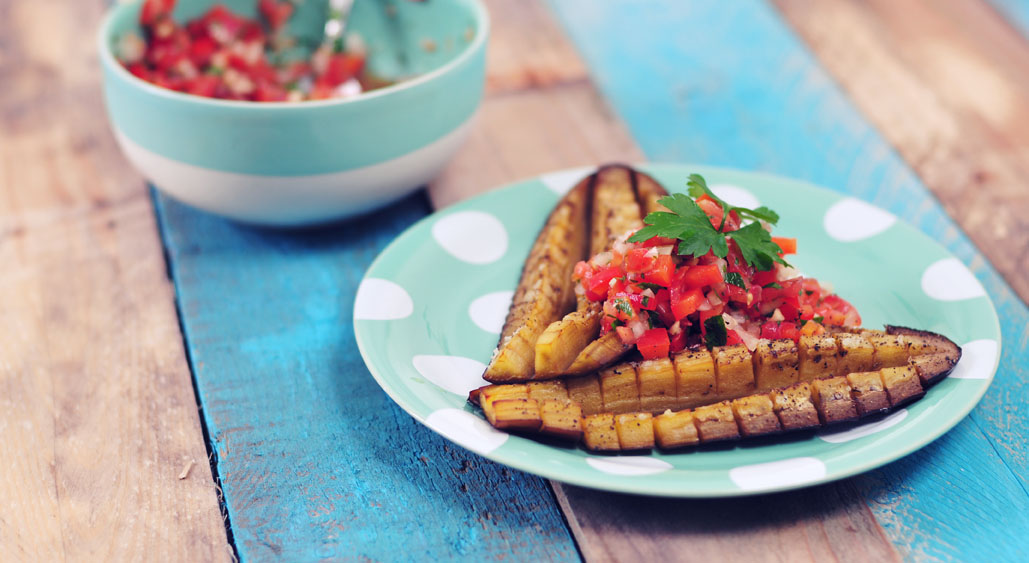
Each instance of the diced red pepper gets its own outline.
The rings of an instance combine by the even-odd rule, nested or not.
[[[364,58],[359,56],[339,53],[331,56],[325,71],[321,77],[328,85],[334,87],[339,85],[356,76],[362,70],[364,63]]]
[[[290,2],[271,0],[259,0],[258,7],[261,14],[272,30],[276,30],[282,27],[289,19],[293,13],[293,6]]]
[[[686,268],[683,268],[682,281],[688,287],[698,288],[702,287],[715,285],[723,282],[722,274],[717,266],[713,264],[707,265],[699,265]]]
[[[622,274],[620,269],[615,267],[608,266],[599,269],[595,271],[583,280],[586,292],[586,296],[593,301],[601,301],[607,298],[611,280],[621,276]]]
[[[213,75],[200,75],[191,81],[186,88],[186,92],[195,95],[210,97],[214,97],[217,90],[220,84],[220,78]]]
[[[782,249],[781,255],[795,254],[797,251],[797,242],[796,238],[778,237],[772,237],[770,239]]]
[[[678,243],[678,240],[666,237],[655,236],[639,244],[643,247],[650,248],[648,247],[664,246],[673,245]]]
[[[141,8],[140,15],[140,24],[144,26],[150,26],[154,24],[159,20],[170,16],[175,6],[176,0],[145,0]]]
[[[643,282],[656,284],[665,287],[671,286],[675,270],[675,264],[671,257],[667,255],[659,255],[654,260],[650,269],[643,273],[641,278]]]
[[[701,289],[697,288],[690,289],[683,292],[677,288],[673,288],[671,292],[671,307],[673,315],[677,319],[682,319],[696,311],[705,300],[705,297]]]
[[[633,248],[626,253],[624,259],[624,267],[627,272],[636,273],[641,273],[650,268],[655,259],[647,255],[650,249],[644,248]]]
[[[644,359],[656,359],[668,356],[670,347],[670,341],[667,330],[663,328],[653,328],[644,332],[636,342],[637,347]]]

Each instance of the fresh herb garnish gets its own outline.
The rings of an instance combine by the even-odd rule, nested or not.
[[[765,288],[782,289],[782,287],[779,283],[775,282],[772,282],[761,287]]]
[[[654,311],[646,311],[648,320],[649,328],[653,328],[661,326],[659,320],[659,318]]]
[[[615,301],[615,305],[618,310],[624,314],[629,317],[633,316],[633,310],[631,304],[625,299],[620,298]]]
[[[709,318],[704,321],[705,337],[705,343],[708,348],[712,348],[716,346],[724,346],[727,342],[727,330],[722,315],[716,315]]]
[[[615,318],[611,323],[612,328],[616,328],[625,325],[625,322],[620,320],[620,319]]]
[[[641,300],[641,304],[645,307],[649,305],[650,297],[645,295],[643,295]]]
[[[640,282],[636,285],[642,289],[649,289],[656,293],[657,292],[665,288],[658,284],[647,282]]]
[[[815,315],[812,320],[816,321],[814,322],[822,323],[824,320],[824,316],[819,315]]]
[[[691,197],[684,194],[674,194],[658,201],[670,211],[649,213],[644,221],[646,225],[629,238],[628,242],[643,242],[657,236],[679,239],[678,254],[699,257],[711,252],[722,259],[728,255],[727,239],[735,240],[745,262],[761,271],[771,270],[775,262],[789,265],[780,255],[782,249],[771,240],[771,236],[760,223],[754,222],[728,234],[720,232],[726,218],[733,210],[740,216],[775,224],[779,218],[775,212],[765,207],[750,209],[731,206],[712,193],[701,176],[692,174],[688,184]],[[713,226],[708,216],[692,198],[708,195],[723,208],[723,221],[718,230]]]
[[[745,283],[743,276],[739,273],[735,272],[727,272],[725,276],[725,283],[733,285],[745,290],[747,289]]]
[[[741,217],[745,217],[757,220],[762,220],[774,225],[778,222],[779,218],[778,214],[772,210],[764,206],[754,209],[732,206],[714,194],[708,187],[704,178],[698,174],[691,174],[688,183],[690,196],[696,198],[702,195],[706,195],[720,205],[723,211],[723,218],[722,223],[719,227],[720,231],[727,217],[734,211]]]

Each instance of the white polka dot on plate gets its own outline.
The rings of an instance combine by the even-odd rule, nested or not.
[[[436,221],[432,228],[432,236],[444,250],[459,260],[472,264],[487,264],[499,260],[506,252],[508,245],[508,236],[503,224],[492,214],[474,210],[448,214]]]
[[[662,460],[648,456],[621,456],[617,457],[587,457],[586,462],[596,470],[613,475],[628,476],[640,476],[657,474],[671,469],[672,465]]]
[[[901,409],[880,420],[873,422],[864,424],[845,430],[819,433],[818,437],[824,441],[831,443],[843,443],[851,441],[883,431],[897,424],[906,418],[908,413],[907,409]]]
[[[760,206],[760,200],[749,191],[743,188],[729,184],[714,184],[709,187],[714,194],[726,202],[733,206],[753,209]]]
[[[808,457],[799,457],[778,461],[737,467],[729,471],[729,477],[738,487],[744,490],[753,491],[767,490],[815,482],[825,477],[827,469],[824,463],[816,458]]]
[[[413,311],[413,302],[406,290],[394,282],[388,280],[376,278],[366,278],[361,282],[356,293],[354,308],[354,320],[387,320],[402,319],[411,315]]]
[[[431,382],[444,389],[465,398],[471,390],[489,384],[481,377],[487,367],[483,363],[472,359],[459,356],[443,355],[415,355],[411,362],[418,373]]]
[[[475,299],[469,306],[468,314],[476,326],[488,332],[499,334],[502,330],[513,297],[514,291],[501,291],[487,294]]]
[[[540,179],[547,188],[559,195],[564,195],[582,179],[595,170],[591,167],[584,167],[554,172],[540,176]]]
[[[426,424],[435,431],[454,442],[474,452],[484,455],[494,451],[506,442],[510,435],[506,433],[496,430],[484,420],[466,411],[454,408],[445,408],[433,412],[426,418]]]
[[[853,242],[869,238],[885,231],[895,223],[897,219],[894,215],[865,202],[852,198],[846,198],[831,206],[824,216],[823,225],[825,230],[832,238],[842,242]]]
[[[962,346],[962,358],[949,377],[959,379],[986,379],[990,377],[996,364],[999,352],[999,345],[996,340],[988,339],[970,341]]]
[[[924,271],[921,281],[922,290],[930,297],[942,301],[959,301],[984,296],[985,290],[979,281],[969,269],[956,258],[946,258],[933,263]]]

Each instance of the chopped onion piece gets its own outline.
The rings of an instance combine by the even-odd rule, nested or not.
[[[769,320],[776,322],[783,322],[785,319],[779,308],[776,308],[773,313]]]

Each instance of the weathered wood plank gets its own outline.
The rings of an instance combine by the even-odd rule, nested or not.
[[[440,438],[394,405],[370,376],[357,349],[352,320],[354,296],[364,271],[388,242],[430,210],[424,194],[417,194],[382,211],[341,226],[293,233],[243,227],[159,197],[158,208],[179,300],[182,322],[221,477],[237,548],[243,559],[311,560],[324,558],[385,560],[502,559],[576,560],[578,554],[545,481],[486,461]]]
[[[854,101],[929,186],[946,209],[1022,298],[1029,299],[1029,191],[1025,187],[1029,181],[1029,43],[983,0],[872,2],[777,0],[785,16],[811,46],[821,62],[843,86]]]
[[[105,122],[94,52],[94,25],[107,2],[0,2],[0,249],[0,446],[0,561],[118,560],[230,560],[231,553],[218,504],[161,249],[146,188],[120,156]],[[193,466],[183,479],[178,476],[192,462]]]
[[[1016,540],[1029,532],[1029,519],[1022,516],[1029,501],[1025,491],[1025,441],[1026,415],[1009,406],[1029,402],[1025,365],[1029,312],[946,214],[915,175],[855,108],[768,5],[757,1],[715,5],[699,2],[605,3],[603,11],[579,0],[552,3],[583,55],[597,83],[647,155],[654,160],[694,161],[769,171],[809,180],[868,200],[894,212],[943,243],[974,270],[996,303],[1006,337],[1000,373],[983,403],[953,432],[912,456],[835,487],[852,486],[860,490],[891,539],[904,557],[949,558],[1015,557],[1021,547]],[[578,517],[580,545],[597,545],[627,507],[649,501],[611,496],[603,514],[590,513],[594,521],[587,526]],[[745,541],[737,532],[748,528],[731,520],[723,523],[733,541]],[[719,536],[699,535],[696,542],[722,542]],[[625,553],[617,550],[601,550],[600,558]],[[996,537],[998,541],[984,546],[981,537]],[[954,495],[955,487],[976,493]]]
[[[642,161],[642,154],[591,85],[585,66],[545,5],[534,0],[522,2],[493,1],[487,2],[493,25],[487,57],[487,93],[467,144],[439,178],[429,186],[430,199],[436,209],[515,180],[571,166],[589,165],[612,160]]]

